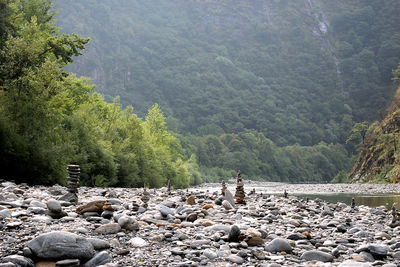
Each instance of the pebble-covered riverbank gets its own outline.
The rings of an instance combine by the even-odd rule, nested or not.
[[[317,200],[307,201],[290,196],[286,198],[272,195],[256,188],[271,185],[271,193],[294,192],[309,192],[313,190],[343,192],[357,192],[365,187],[370,192],[400,192],[398,186],[357,185],[300,185],[245,183],[246,196],[244,205],[236,205],[231,197],[221,198],[220,184],[209,184],[187,190],[176,190],[169,193],[166,189],[148,190],[150,194],[143,198],[143,189],[108,188],[79,188],[79,204],[75,205],[57,199],[68,192],[65,187],[57,186],[52,187],[16,185],[9,182],[2,182],[0,188],[0,267],[11,266],[116,266],[342,266],[400,266],[400,227],[389,227],[393,215],[384,207],[372,208],[364,206],[351,207],[343,203],[327,203]],[[249,194],[252,187],[257,189],[254,194]],[[233,189],[228,184],[228,189],[233,193]],[[92,201],[90,205],[82,206]]]

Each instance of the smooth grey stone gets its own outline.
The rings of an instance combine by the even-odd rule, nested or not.
[[[375,260],[373,256],[371,256],[373,255],[365,251],[363,251],[359,253],[360,257],[369,262],[374,262]]]
[[[110,234],[115,234],[122,230],[121,229],[120,225],[117,223],[112,223],[110,224],[106,224],[101,226],[94,230],[98,234],[103,234],[105,235]]]
[[[47,206],[46,204],[41,202],[37,200],[33,200],[30,202],[30,206],[32,207],[36,207],[45,208],[46,210]]]
[[[87,238],[87,239],[93,246],[95,250],[101,250],[110,248],[110,243],[106,241],[100,239],[94,238]]]
[[[40,207],[30,207],[26,210],[29,212],[35,214],[46,214],[47,209]]]
[[[0,263],[0,267],[19,267],[17,265],[11,262],[7,262],[3,263]]]
[[[129,230],[139,230],[139,226],[136,220],[132,217],[124,215],[125,216],[121,216],[118,220],[118,224],[122,227],[121,228]]]
[[[234,208],[233,207],[230,203],[229,201],[225,200],[222,201],[222,205],[226,210],[230,210]]]
[[[60,202],[54,199],[49,199],[51,200],[48,200],[46,204],[47,204],[47,208],[51,211],[55,212],[56,213],[60,213],[62,212],[62,208]]]
[[[40,259],[51,260],[57,261],[67,259],[79,259],[83,261],[87,261],[93,257],[95,253],[93,246],[87,239],[72,233],[66,232],[56,231],[58,232],[52,232],[40,235],[31,241],[26,244],[31,250],[34,256]]]
[[[112,258],[110,254],[106,251],[102,251],[94,256],[94,257],[83,265],[85,267],[93,267],[101,265],[108,263],[112,261]]]
[[[78,259],[67,259],[65,260],[57,261],[55,265],[55,267],[79,267],[80,265],[80,260]]]
[[[226,188],[224,195],[225,200],[226,200],[233,206],[235,206],[235,201],[232,193],[227,189]]]
[[[174,211],[168,207],[164,205],[162,205],[159,209],[159,211],[163,217],[167,217],[169,215],[174,215]]]
[[[280,238],[275,238],[265,247],[265,251],[267,251],[273,253],[284,251],[287,253],[291,253],[292,252],[292,248],[288,241],[286,239]]]
[[[323,262],[331,262],[333,261],[333,257],[331,254],[324,252],[316,250],[311,250],[313,251],[308,251],[304,252],[301,256],[301,259],[303,259],[307,261],[310,261],[315,260]]]
[[[30,258],[34,255],[33,254],[30,248],[26,247],[23,249],[23,256]]]
[[[13,217],[12,216],[11,212],[9,210],[5,209],[3,210],[1,210],[0,213],[0,219],[9,218]]]
[[[9,262],[13,263],[18,266],[25,267],[34,267],[34,262],[29,258],[23,256],[17,255],[10,255],[12,256],[7,256],[1,259],[5,262]]]
[[[386,258],[387,255],[389,251],[389,247],[387,246],[379,245],[375,245],[373,244],[368,246],[369,251],[374,258],[379,260],[380,259]]]
[[[232,262],[238,264],[242,264],[244,263],[244,259],[242,257],[232,254],[230,255],[229,255],[227,259]]]
[[[203,251],[203,255],[207,257],[208,259],[213,260],[217,258],[218,257],[217,253],[216,253],[209,249],[206,249]]]

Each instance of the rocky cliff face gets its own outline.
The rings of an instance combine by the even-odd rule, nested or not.
[[[354,182],[385,182],[400,183],[400,155],[399,151],[400,141],[400,87],[396,93],[392,104],[388,110],[386,117],[379,123],[375,123],[370,126],[369,132],[370,132],[361,148],[361,151],[356,163],[351,171],[350,176]]]

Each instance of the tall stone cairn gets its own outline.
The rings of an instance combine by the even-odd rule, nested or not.
[[[68,182],[67,186],[70,193],[74,193],[77,194],[78,192],[79,183],[80,173],[80,166],[78,165],[68,165],[67,168],[67,170],[69,177],[67,178]]]
[[[243,181],[242,180],[240,171],[238,171],[237,176],[237,182],[236,191],[235,195],[236,203],[241,204],[245,204],[244,197],[245,199],[245,194]]]
[[[67,166],[68,177],[67,178],[67,183],[68,193],[62,196],[61,196],[59,200],[65,201],[77,204],[78,202],[78,192],[80,173],[80,166],[78,165],[72,165],[72,164]]]

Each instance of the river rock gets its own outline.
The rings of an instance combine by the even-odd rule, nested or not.
[[[222,201],[222,205],[226,210],[230,210],[234,208],[233,207],[229,201],[225,200]]]
[[[78,259],[68,259],[66,260],[58,261],[55,263],[55,267],[79,267],[80,265],[80,260]]]
[[[232,262],[238,264],[242,264],[244,263],[244,259],[242,257],[232,254],[230,255],[229,255],[227,259]]]
[[[227,189],[224,192],[224,196],[225,200],[226,200],[233,206],[231,207],[235,206],[235,200],[232,193]]]
[[[368,249],[371,255],[377,260],[386,258],[387,255],[389,251],[390,250],[388,246],[385,246],[372,244],[368,246]]]
[[[59,201],[58,201],[54,199],[49,199],[51,200],[48,200],[46,204],[48,209],[53,212],[56,213],[61,213],[62,211],[62,207]]]
[[[274,238],[265,248],[265,250],[272,253],[281,252],[283,251],[287,253],[291,253],[292,251],[292,247],[286,239],[278,238]]]
[[[121,229],[120,225],[117,223],[109,223],[111,224],[106,224],[99,227],[94,231],[98,234],[108,235],[106,234],[115,234],[122,230]]]
[[[239,240],[240,230],[238,226],[237,225],[233,225],[230,229],[228,237],[228,242],[238,242]]]
[[[112,258],[110,254],[106,251],[103,251],[97,254],[91,259],[82,266],[87,267],[94,267],[102,265],[108,263],[112,261]]]
[[[101,250],[110,248],[110,243],[104,240],[96,238],[87,238],[88,241],[92,244],[94,249],[97,250]]]
[[[332,262],[333,260],[334,259],[332,255],[328,253],[316,250],[311,250],[313,251],[308,251],[304,252],[301,256],[301,259],[303,259],[307,261],[310,261],[314,260],[324,262]]]
[[[72,233],[66,232],[62,232],[59,231],[43,234],[39,236],[27,243],[28,248],[30,249],[35,257],[46,260],[55,260],[53,261],[68,259],[79,259],[83,261],[86,261],[93,257],[95,253],[93,246],[87,239]]]
[[[170,208],[164,205],[161,205],[160,209],[159,207],[159,211],[163,217],[167,217],[169,215],[174,215],[174,211]]]
[[[80,206],[77,208],[76,209],[76,213],[81,214],[83,214],[87,212],[95,212],[100,214],[103,210],[103,206],[106,204],[106,200],[95,200],[97,201],[92,201],[84,205]]]
[[[1,261],[6,262],[10,262],[14,264],[19,267],[19,266],[24,267],[34,267],[34,263],[32,260],[32,259],[22,256],[18,255],[9,255],[11,256],[7,256],[1,259]]]
[[[129,241],[132,246],[136,248],[140,248],[145,247],[148,245],[148,242],[143,239],[139,237],[135,237],[133,238]]]

